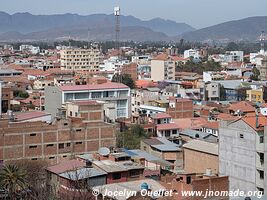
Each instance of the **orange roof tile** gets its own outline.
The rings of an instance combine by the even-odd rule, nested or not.
[[[238,111],[238,110],[244,113],[251,112],[255,112],[255,108],[249,103],[245,101],[241,101],[239,102],[230,104],[228,108],[229,110]]]
[[[168,130],[179,129],[179,126],[175,123],[169,123],[167,124],[159,124],[155,127],[157,127],[157,130]]]
[[[163,53],[161,54],[160,54],[155,57],[154,56],[154,60],[164,60],[164,61],[168,60],[168,55]]]
[[[198,117],[200,118],[186,118],[176,119],[172,119],[174,123],[176,123],[178,125],[179,129],[183,129],[181,130],[188,129],[201,129],[207,122],[208,121],[204,118]]]
[[[256,115],[255,117],[256,113],[254,116],[246,116],[241,119],[255,130],[258,131],[258,130],[262,130],[264,126],[267,126],[267,117],[263,116],[259,116],[258,119],[258,123],[259,127],[256,127]]]

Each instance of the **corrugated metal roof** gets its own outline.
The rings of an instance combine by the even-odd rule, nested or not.
[[[218,155],[218,144],[216,143],[211,143],[200,140],[192,140],[190,141],[186,144],[183,145],[183,148],[189,149],[202,152],[211,154],[216,155]]]
[[[59,174],[59,176],[60,176],[67,179],[75,181],[94,177],[106,175],[107,173],[103,171],[92,168],[80,168],[82,169],[73,170],[75,171],[70,171]]]

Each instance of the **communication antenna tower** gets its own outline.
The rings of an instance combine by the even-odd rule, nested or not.
[[[265,44],[266,36],[264,31],[263,30],[259,38],[261,44],[261,48],[260,53],[263,54],[264,54],[265,50]]]
[[[115,7],[114,8],[114,14],[116,23],[115,26],[115,47],[119,52],[119,41],[120,37],[119,39],[120,35],[120,8],[121,7],[117,6]]]

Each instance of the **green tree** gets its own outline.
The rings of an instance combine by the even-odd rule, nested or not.
[[[231,42],[229,43],[228,43],[225,49],[227,50],[225,51],[235,51],[239,49],[239,47],[235,42]]]
[[[15,92],[13,93],[15,97],[18,97],[25,98],[25,99],[29,97],[29,94],[25,91],[19,90],[15,90],[17,91],[13,91]]]
[[[258,81],[259,80],[260,72],[256,67],[253,67],[252,71],[252,75],[250,77],[251,80]]]
[[[17,193],[18,191],[22,191],[23,190],[27,187],[26,178],[26,171],[23,170],[18,167],[18,166],[10,164],[11,165],[6,165],[1,169],[0,174],[0,184],[1,188],[5,189],[8,193],[9,197],[11,200],[16,199]]]
[[[129,74],[125,74],[119,75],[120,74],[115,74],[112,79],[112,82],[118,82],[122,83],[126,85],[132,89],[136,88],[135,87],[135,83]]]
[[[136,125],[132,125],[129,130],[125,131],[126,132],[121,132],[117,134],[117,147],[121,148],[136,149],[140,148],[140,141],[145,138],[149,137],[149,136],[142,126],[135,124]]]

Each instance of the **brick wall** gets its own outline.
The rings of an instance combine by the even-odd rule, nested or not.
[[[211,169],[213,173],[218,173],[218,162],[219,164],[218,156],[205,153],[196,151],[189,149],[184,148],[184,168],[185,172],[190,173],[194,172],[195,173],[205,173],[206,171],[206,169],[210,168]]]
[[[50,125],[43,123],[33,122],[10,124],[4,124],[0,128],[0,160],[7,161],[21,159],[45,159],[50,163],[56,163],[63,159],[67,159],[76,154],[87,153],[92,151],[96,151],[101,147],[115,146],[115,126],[103,122],[93,123],[82,123],[82,126],[78,127],[82,121],[69,120],[63,122],[59,121],[54,125]]]

